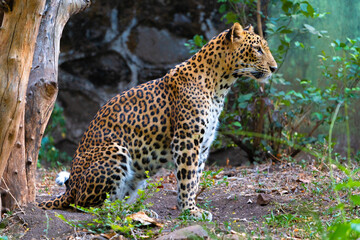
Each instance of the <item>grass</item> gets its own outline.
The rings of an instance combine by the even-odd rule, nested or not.
[[[271,214],[265,216],[261,223],[254,223],[259,232],[264,233],[263,237],[280,238],[320,239],[358,239],[360,236],[360,226],[358,220],[360,216],[360,210],[358,202],[355,202],[350,199],[357,199],[359,195],[359,176],[354,177],[353,173],[357,172],[358,166],[353,165],[354,171],[349,171],[349,168],[332,166],[333,170],[333,174],[329,176],[329,170],[326,171],[326,166],[322,171],[312,172],[314,179],[310,184],[304,185],[304,195],[299,199],[295,199],[287,203],[275,203]],[[255,227],[250,226],[247,230],[249,237],[254,235],[254,231],[250,231]],[[322,163],[318,163],[318,168],[325,165]],[[349,175],[352,175],[354,179],[350,180]]]

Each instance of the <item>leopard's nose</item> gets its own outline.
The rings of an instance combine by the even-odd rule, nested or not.
[[[276,65],[275,67],[273,66],[268,67],[270,68],[270,70],[272,73],[276,71],[277,69]]]

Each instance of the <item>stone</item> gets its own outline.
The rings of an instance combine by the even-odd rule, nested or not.
[[[269,204],[271,200],[271,199],[270,195],[262,193],[260,193],[257,198],[257,204],[261,206],[264,206]]]
[[[177,37],[171,33],[167,30],[163,29],[160,30],[153,27],[140,26],[135,30],[137,33],[137,44],[134,53],[141,59],[145,62],[156,66],[160,65],[169,64],[176,64],[181,62],[190,57],[189,50],[183,46],[187,39]],[[174,49],[178,49],[176,53],[173,52]]]
[[[159,240],[169,240],[167,239],[178,240],[197,239],[209,239],[209,236],[207,232],[202,226],[198,225],[195,225],[177,230],[167,235],[162,236],[156,239]]]

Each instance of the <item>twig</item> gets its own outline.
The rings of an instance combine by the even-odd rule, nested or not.
[[[196,204],[197,202],[198,196],[205,191],[206,187],[202,187],[198,193],[196,194],[195,199]]]
[[[278,161],[282,163],[285,162],[275,156],[269,151],[268,153],[272,159],[273,157],[273,159]]]
[[[258,133],[262,133],[263,129],[264,122],[265,106],[265,105],[263,97],[262,95],[260,98],[261,101],[260,104],[259,119],[257,123],[257,126],[255,130]],[[258,33],[261,38],[263,38],[262,24],[261,19],[261,0],[257,0],[257,13],[256,11],[257,21]],[[254,149],[257,149],[261,139],[256,137],[254,140]],[[262,82],[261,86],[264,90],[265,88],[265,84],[263,83]]]
[[[265,100],[264,102],[263,96],[260,96],[260,105],[259,116],[256,129],[255,128],[255,132],[261,134],[263,130],[264,124],[265,105]],[[261,139],[262,138],[256,137],[255,136],[253,146],[254,144],[254,149],[257,149]],[[264,87],[264,84],[261,85]]]
[[[263,38],[262,24],[261,19],[261,0],[257,0],[257,22],[258,32],[260,37]]]
[[[309,114],[311,110],[311,105],[310,107],[309,105],[308,110],[305,111],[305,112],[300,118],[297,122],[298,123],[293,124],[296,126],[293,127],[293,131],[297,131],[300,126],[305,119],[308,114]]]
[[[312,135],[315,131],[324,121],[325,120],[320,120],[322,121],[318,121],[316,124],[308,134],[307,137],[311,137]],[[290,155],[291,157],[295,157],[297,154],[301,152],[301,149],[297,149],[293,151]]]
[[[137,240],[136,236],[133,230],[131,228],[131,233],[135,240]]]
[[[250,162],[254,162],[254,154],[253,150],[248,147],[243,143],[242,143],[241,139],[239,139],[234,136],[230,134],[223,133],[224,136],[228,137],[238,146],[247,153],[248,157],[250,161]]]
[[[0,187],[3,191],[4,190],[9,193],[11,197],[12,197],[22,213],[24,213],[24,215],[26,215],[25,212],[21,207],[19,203],[15,197],[14,197],[6,183],[3,177],[1,179],[7,189],[5,189],[2,187]]]

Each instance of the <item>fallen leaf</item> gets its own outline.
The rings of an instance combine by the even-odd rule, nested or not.
[[[306,183],[311,183],[311,180],[307,178],[305,174],[301,173],[298,175],[298,179],[295,181],[299,182]]]
[[[135,213],[128,216],[130,218],[135,221],[137,221],[144,225],[155,225],[159,227],[163,227],[163,224],[160,223],[155,220],[156,219],[151,218],[143,212],[141,211],[136,213]]]
[[[112,233],[107,233],[101,234],[101,236],[106,238],[109,239],[113,238],[115,235],[118,235],[114,232],[110,232]]]

